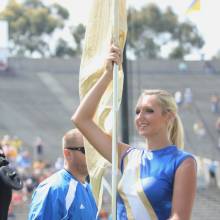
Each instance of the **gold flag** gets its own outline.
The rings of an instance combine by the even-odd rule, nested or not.
[[[200,11],[200,0],[193,0],[189,7],[188,6],[187,13],[193,12]]]
[[[86,29],[85,39],[80,68],[79,85],[80,99],[82,99],[97,81],[103,73],[105,60],[107,56],[112,38],[117,33],[119,41],[119,46],[122,50],[125,44],[127,32],[127,25],[126,4],[125,0],[118,0],[119,10],[119,32],[113,26],[113,0],[94,0],[91,8],[90,15]],[[105,169],[109,164],[85,139],[86,159],[91,182],[93,194],[94,194],[98,208],[100,208],[102,200],[102,186],[101,182]],[[110,83],[101,100],[95,115],[94,119],[101,129],[108,133],[111,133],[112,125],[112,120],[111,116],[112,108],[112,96],[113,94],[112,83]],[[122,66],[119,66],[119,93],[118,102],[120,103],[122,94],[123,84],[123,73]]]

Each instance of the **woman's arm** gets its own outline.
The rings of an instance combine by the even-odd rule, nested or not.
[[[83,99],[79,106],[74,114],[71,119],[76,126],[81,131],[85,138],[89,141],[91,145],[95,147],[98,152],[109,161],[111,162],[112,154],[112,137],[107,134],[101,130],[93,120],[94,115],[96,111],[98,105],[102,96],[112,79],[113,73],[113,64],[115,63],[120,64],[121,58],[120,49],[112,44],[108,56],[106,60],[104,72],[100,79],[96,83]],[[119,144],[118,146],[119,156],[129,147],[125,144]]]
[[[187,158],[180,166],[177,170],[175,175],[174,186],[173,194],[172,207],[172,212],[171,216],[168,220],[190,220],[192,209],[196,191],[196,164],[195,160],[191,158]]]

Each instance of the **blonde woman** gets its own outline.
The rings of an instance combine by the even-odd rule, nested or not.
[[[182,150],[183,144],[183,133],[182,124],[177,112],[177,107],[174,99],[168,92],[161,90],[145,90],[137,101],[135,122],[138,133],[146,139],[146,149],[139,149],[124,143],[118,143],[118,149],[120,161],[119,167],[122,173],[122,177],[119,183],[118,190],[117,212],[118,220],[134,219],[137,220],[152,220],[156,219],[161,220],[189,220],[191,213],[196,190],[196,163],[194,157],[190,154]],[[112,44],[107,58],[103,75],[85,97],[74,114],[72,120],[82,133],[88,140],[105,158],[111,162],[112,142],[112,137],[105,133],[94,123],[93,119],[96,109],[103,94],[112,79],[114,63],[120,64],[121,60],[121,50]]]

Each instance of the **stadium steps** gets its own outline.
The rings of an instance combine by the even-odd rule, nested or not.
[[[1,77],[0,84],[0,97],[1,101],[0,105],[2,110],[1,117],[1,132],[3,136],[3,129],[12,135],[17,135],[26,141],[26,145],[29,147],[33,146],[33,141],[36,136],[40,136],[44,140],[45,146],[45,154],[47,154],[49,160],[57,157],[61,152],[61,140],[62,136],[68,129],[73,128],[70,119],[72,112],[68,111],[60,102],[58,97],[53,94],[48,87],[45,86],[36,74],[20,73],[12,77]],[[55,150],[51,152],[51,148],[55,148]],[[61,76],[65,78],[65,74]],[[73,102],[73,106],[77,104]],[[65,89],[68,85],[62,88]]]
[[[217,220],[219,219],[220,201],[220,190],[214,187],[209,187],[209,188],[198,190],[197,191],[194,208],[193,209],[192,216],[192,220]]]

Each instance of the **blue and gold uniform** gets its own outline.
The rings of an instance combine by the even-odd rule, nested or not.
[[[117,210],[118,220],[166,220],[171,216],[172,201],[173,189],[175,174],[177,169],[185,159],[193,156],[190,154],[177,148],[176,146],[172,145],[161,149],[155,150],[138,149],[133,147],[130,147],[121,160],[121,170],[123,174],[118,187],[119,194],[118,197]]]

